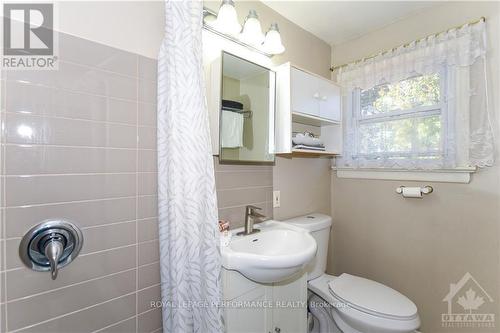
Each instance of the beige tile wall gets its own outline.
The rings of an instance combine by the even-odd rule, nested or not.
[[[262,208],[262,213],[269,217],[273,217],[272,199],[273,183],[273,166],[263,165],[231,165],[219,164],[217,155],[214,158],[216,185],[219,211],[219,218],[230,221],[231,223],[231,228],[236,228],[244,225],[245,205],[253,205]]]
[[[150,307],[150,301],[160,299],[156,193],[156,60],[151,59],[60,33],[59,71],[16,71],[2,73],[2,138],[1,163],[2,190],[0,284],[0,331],[43,332],[151,332],[161,329],[161,311]],[[82,229],[85,240],[80,256],[68,266],[62,269],[57,279],[52,281],[48,273],[35,272],[25,267],[19,260],[18,248],[22,235],[35,224],[49,218],[64,218],[72,221]],[[31,133],[20,134],[19,128],[29,128]]]

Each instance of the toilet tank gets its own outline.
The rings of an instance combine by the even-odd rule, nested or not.
[[[287,223],[308,230],[315,240],[317,244],[317,251],[316,255],[307,267],[307,271],[308,275],[307,279],[310,280],[314,279],[322,275],[326,272],[326,265],[328,250],[330,231],[332,220],[330,216],[317,213],[316,213],[294,218],[282,221],[283,223]]]

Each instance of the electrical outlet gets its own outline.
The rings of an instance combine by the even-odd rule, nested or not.
[[[279,190],[277,191],[273,191],[273,208],[277,208],[280,207],[280,192]]]

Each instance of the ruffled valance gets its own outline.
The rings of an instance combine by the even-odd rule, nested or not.
[[[380,84],[399,81],[417,74],[426,74],[438,72],[443,65],[450,66],[471,66],[478,58],[486,56],[486,41],[485,22],[481,21],[472,25],[466,25],[458,29],[453,29],[441,34],[410,43],[361,62],[350,64],[338,70],[337,81],[343,86],[349,88],[355,88],[368,89]]]

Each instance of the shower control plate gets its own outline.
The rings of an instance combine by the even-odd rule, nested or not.
[[[47,220],[30,229],[25,235],[20,243],[19,254],[22,261],[26,266],[36,271],[51,271],[53,280],[57,277],[58,269],[67,265],[78,256],[83,244],[83,235],[79,228],[72,223],[64,220]]]

